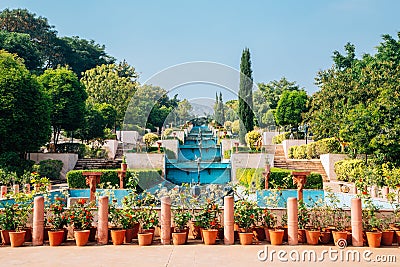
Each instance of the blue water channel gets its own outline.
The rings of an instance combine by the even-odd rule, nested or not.
[[[179,145],[178,160],[171,160],[166,157],[166,180],[179,185],[183,183],[200,184],[225,184],[231,181],[231,167],[230,163],[222,163],[221,148],[217,143],[217,139],[206,125],[194,126],[186,137],[184,144]]]

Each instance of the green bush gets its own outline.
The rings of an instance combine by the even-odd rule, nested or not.
[[[60,160],[56,160],[48,159],[46,160],[40,161],[39,165],[37,170],[40,176],[49,178],[51,180],[58,180],[60,177],[60,173],[62,169],[64,163]]]
[[[337,176],[337,179],[341,181],[349,182],[353,182],[360,178],[361,178],[363,170],[362,170],[365,165],[364,161],[359,159],[347,159],[339,161],[335,162],[334,170]]]
[[[57,153],[73,153],[78,154],[78,158],[83,158],[85,154],[86,149],[86,145],[85,144],[77,143],[59,143],[61,144],[57,144],[56,149],[55,147]]]
[[[264,169],[260,168],[238,168],[237,171],[237,179],[241,185],[246,186],[247,188],[251,187],[260,190],[265,188],[265,182],[263,174]],[[294,189],[297,187],[293,183],[291,174],[291,170],[276,168],[271,168],[271,171],[269,181],[269,189],[275,189],[279,188],[282,189]],[[322,189],[323,185],[322,176],[316,173],[311,173],[307,178],[307,182],[304,189]]]
[[[251,150],[258,150],[259,148],[257,142],[261,139],[261,135],[259,131],[255,130],[248,132],[245,136],[245,140]]]
[[[301,159],[314,159],[319,158],[321,154],[334,153],[340,153],[341,149],[340,142],[334,138],[325,138],[327,139],[322,139],[315,142],[312,142],[306,145],[294,146],[290,147],[288,154],[288,158]]]
[[[16,176],[21,176],[23,175],[25,171],[31,172],[32,170],[32,166],[34,165],[34,161],[25,159],[15,152],[5,152],[1,154],[0,155],[0,168],[4,169],[4,171],[9,172],[14,172],[18,175]]]
[[[132,176],[137,175],[139,186],[142,189],[146,189],[151,187],[161,182],[161,175],[162,171],[159,169],[136,169],[134,170],[127,170],[126,177],[124,181],[124,188],[126,185],[126,183]],[[88,188],[85,182],[85,178],[81,173],[88,170],[72,170],[67,173],[67,180],[69,188]],[[119,187],[119,180],[118,175],[116,170],[104,170],[90,170],[96,172],[102,172],[102,175],[99,182],[105,184],[109,183],[112,185]]]
[[[272,138],[272,143],[275,144],[281,144],[285,139],[286,141],[286,134],[284,133],[277,135]]]
[[[224,159],[230,159],[231,157],[232,151],[230,148],[229,150],[225,150],[224,153]]]

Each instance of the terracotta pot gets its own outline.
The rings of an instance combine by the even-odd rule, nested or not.
[[[2,244],[5,245],[10,245],[10,238],[9,233],[14,230],[1,230]]]
[[[334,244],[336,245],[339,240],[342,239],[346,240],[347,243],[347,231],[334,231],[332,232],[333,236]]]
[[[32,242],[32,228],[30,227],[25,228],[21,229],[26,232],[25,235],[25,242]]]
[[[327,231],[324,231],[320,232],[319,240],[322,244],[326,244],[330,243],[331,238],[332,234],[331,232]]]
[[[9,234],[11,247],[19,247],[23,245],[25,241],[25,233],[27,232],[23,231],[16,232],[14,231],[10,231]]]
[[[90,230],[74,230],[74,235],[75,241],[77,246],[84,246],[88,243],[90,232]]]
[[[94,242],[96,241],[96,237],[97,227],[91,227],[90,230],[89,240],[90,242]]]
[[[283,229],[279,229],[275,230],[271,229],[269,231],[271,245],[281,245],[283,242],[284,235],[284,231]]]
[[[270,242],[270,237],[269,230],[274,230],[271,228],[266,228],[268,227],[264,228],[265,236],[265,240],[268,242]]]
[[[120,245],[124,242],[125,236],[125,234],[126,230],[122,230],[120,229],[118,230],[111,230],[111,236],[113,244],[114,245]]]
[[[307,242],[306,235],[306,230],[304,229],[298,229],[298,242],[301,243],[305,243]]]
[[[395,231],[395,235],[394,239],[396,240],[399,245],[400,245],[400,231],[396,230],[398,231]]]
[[[239,233],[240,244],[243,245],[251,245],[252,243],[254,234],[252,233]]]
[[[385,246],[392,246],[393,242],[394,232],[395,234],[395,232],[391,230],[386,230],[388,231],[382,231],[382,235],[381,244]]]
[[[216,229],[211,229],[207,230],[203,229],[202,232],[205,246],[206,245],[213,245],[216,243],[217,233],[218,235],[218,230]]]
[[[153,237],[153,233],[149,232],[145,232],[143,233],[138,233],[138,240],[139,246],[146,246],[151,245]]]
[[[253,234],[256,239],[256,240],[260,241],[264,241],[265,239],[265,231],[263,227],[254,227],[253,230]]]
[[[376,248],[380,247],[381,243],[382,233],[380,232],[366,232],[368,243],[369,247]]]
[[[147,233],[151,233],[152,235],[152,240],[154,240],[154,235],[155,229],[153,228],[149,228],[151,229],[144,229],[143,231]]]
[[[306,233],[306,240],[307,244],[313,245],[317,245],[319,241],[321,233],[320,231],[307,230]],[[327,237],[329,238],[329,236]],[[327,240],[329,241],[329,239]]]
[[[125,229],[126,231],[125,230],[125,235],[124,242],[127,243],[131,243],[133,238],[134,229],[130,228],[131,229]]]
[[[64,238],[64,229],[60,230],[52,230],[48,232],[49,240],[50,247],[51,246],[58,246],[63,242]]]
[[[122,171],[126,171],[127,169],[127,163],[121,163],[121,169]]]
[[[174,232],[176,233],[172,233],[172,240],[174,245],[182,245],[186,243],[186,236],[187,236],[186,232]]]
[[[393,241],[393,243],[398,243],[398,236],[396,232],[398,230],[394,230]]]
[[[171,227],[171,240],[172,238],[172,234],[175,233],[185,233],[185,244],[187,243],[190,229],[188,228],[180,229],[173,227]]]

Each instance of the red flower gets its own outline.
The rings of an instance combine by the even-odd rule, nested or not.
[[[367,195],[368,193],[365,191],[362,192],[363,195]]]

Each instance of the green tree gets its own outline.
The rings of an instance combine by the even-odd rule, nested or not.
[[[81,82],[85,85],[88,96],[88,103],[92,105],[106,103],[112,105],[117,112],[117,126],[123,121],[126,110],[130,101],[136,92],[137,84],[136,80],[137,76],[133,67],[129,67],[130,74],[126,76],[126,66],[120,63],[119,65],[112,64],[97,66],[94,68],[86,71],[83,75]]]
[[[62,67],[57,69],[48,69],[42,75],[38,77],[39,82],[43,85],[45,91],[50,99],[51,107],[51,123],[53,130],[53,137],[54,143],[56,146],[61,130],[63,129],[67,131],[73,131],[79,128],[83,123],[85,107],[85,101],[87,97],[84,87],[79,81],[75,73],[67,68]]]
[[[224,125],[225,119],[225,114],[224,105],[222,97],[222,93],[220,91],[219,98],[217,92],[216,94],[216,101],[214,105],[214,118],[217,124],[218,123],[220,125]]]
[[[101,111],[100,111],[94,107],[89,105],[88,107],[87,105],[84,115],[84,121],[82,125],[75,133],[76,136],[83,141],[84,141],[88,144],[91,140],[98,139],[103,139],[104,137],[104,130],[106,126],[106,122],[103,116]]]
[[[225,120],[229,121],[233,121],[232,122],[238,119],[238,100],[236,99],[234,100],[230,100],[226,102],[224,106],[225,112]]]
[[[275,119],[277,124],[281,126],[288,126],[297,127],[302,121],[302,114],[307,111],[307,103],[308,99],[307,95],[305,91],[284,91],[278,103],[277,108],[275,114]]]
[[[253,82],[251,66],[250,53],[249,49],[245,48],[242,53],[240,68],[240,77],[239,94],[238,92],[239,99],[238,114],[241,121],[241,125],[239,134],[240,142],[245,143],[245,134],[248,132],[253,130],[254,126],[253,100],[252,93]]]
[[[3,49],[11,53],[16,53],[20,58],[24,59],[25,66],[31,71],[40,70],[42,65],[39,51],[35,45],[31,40],[29,35],[27,34],[11,32],[4,31],[0,31],[0,49]]]
[[[187,99],[184,99],[178,103],[178,107],[175,110],[176,113],[179,121],[181,123],[183,123],[192,119],[192,117],[191,113],[193,109],[191,104],[190,103]]]
[[[285,77],[282,77],[279,81],[275,80],[268,83],[267,84],[263,83],[259,83],[258,86],[259,90],[263,93],[265,100],[265,104],[266,104],[272,109],[276,109],[279,101],[280,97],[284,91],[296,91],[300,90],[300,86],[295,83],[297,82],[292,82],[288,81]]]
[[[51,132],[49,102],[40,85],[25,67],[21,59],[3,50],[0,50],[0,141],[0,153],[9,151],[13,151],[22,154],[28,151],[36,151],[49,140]]]

